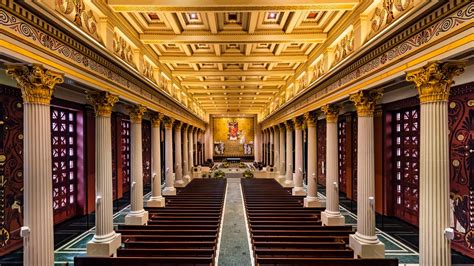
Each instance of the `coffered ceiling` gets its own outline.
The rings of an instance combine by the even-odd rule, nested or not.
[[[325,42],[331,29],[358,4],[358,0],[297,0],[293,1],[283,0],[243,0],[239,1],[219,0],[133,0],[108,0],[108,5],[128,22],[136,31],[140,41],[150,47],[154,52],[158,61],[169,69],[174,77],[180,81],[182,87],[210,114],[230,113],[259,113],[279,92],[294,75],[296,70],[309,59],[318,46]]]

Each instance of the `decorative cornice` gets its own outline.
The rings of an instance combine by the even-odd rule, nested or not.
[[[143,116],[147,109],[145,106],[141,105],[135,105],[127,108],[129,111],[130,121],[133,123],[141,123],[142,119]]]
[[[407,72],[406,79],[408,81],[414,82],[419,94],[420,104],[432,102],[448,101],[450,88],[453,83],[454,83],[453,78],[463,73],[467,62],[461,61],[448,61],[444,62],[430,62],[421,68],[410,71]]]
[[[383,95],[383,91],[379,89],[378,90],[362,91],[360,91],[349,96],[349,99],[354,102],[354,104],[356,108],[358,117],[372,117],[374,114],[375,107],[376,101],[380,99]]]
[[[86,97],[90,101],[94,108],[96,116],[100,116],[109,117],[111,116],[113,106],[117,103],[119,99],[118,96],[111,94],[108,92],[88,92]]]
[[[22,96],[25,103],[41,104],[48,105],[50,104],[52,94],[55,85],[60,84],[64,82],[64,75],[47,69],[39,64],[7,64],[5,66],[7,75],[16,81],[22,92]]]
[[[337,121],[338,116],[341,109],[341,106],[338,104],[328,104],[326,105],[321,107],[321,109],[324,113],[325,114],[327,123],[336,123]]]

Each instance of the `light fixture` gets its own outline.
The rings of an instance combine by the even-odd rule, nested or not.
[[[275,12],[269,12],[268,17],[270,19],[275,19],[277,15],[277,13]]]
[[[189,15],[190,19],[193,19],[194,20],[198,18],[198,17],[197,13],[190,13]]]

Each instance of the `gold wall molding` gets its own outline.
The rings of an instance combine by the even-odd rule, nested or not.
[[[321,102],[327,103],[331,99],[336,99],[336,95],[340,95],[339,91],[346,89],[350,86],[375,74],[399,62],[404,59],[414,55],[421,50],[426,49],[450,37],[451,35],[468,28],[472,25],[474,3],[471,3],[464,0],[452,0],[431,13],[420,19],[415,23],[363,57],[353,62],[330,78],[322,79],[298,97],[294,98],[284,104],[274,112],[263,118],[261,122],[263,125],[282,122],[292,116],[306,112],[311,108],[316,109],[320,107]],[[458,41],[464,43],[469,42],[469,38],[465,38]],[[380,79],[380,75],[375,75],[372,80],[376,80]],[[397,68],[401,72],[407,68],[407,66]],[[447,52],[448,48],[444,47],[439,49]],[[354,92],[358,90],[351,89],[350,92]],[[370,84],[371,80],[363,83]],[[390,70],[391,74],[395,71]],[[362,86],[357,85],[358,88]]]

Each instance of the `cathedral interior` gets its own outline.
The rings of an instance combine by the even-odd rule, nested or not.
[[[260,266],[322,265],[389,266],[431,266],[474,265],[474,2],[463,0],[79,0],[0,0],[0,265],[65,265],[88,266],[105,265]]]

